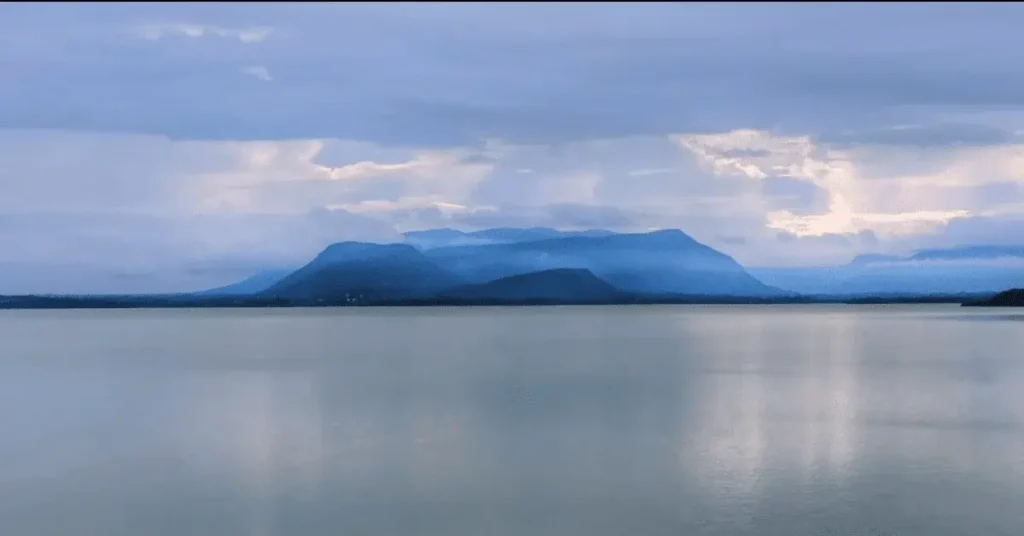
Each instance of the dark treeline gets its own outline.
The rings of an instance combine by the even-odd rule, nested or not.
[[[444,297],[389,299],[343,300],[318,299],[306,300],[265,297],[224,297],[168,296],[150,297],[128,296],[79,297],[67,296],[0,296],[0,309],[119,309],[142,308],[246,308],[269,307],[317,307],[404,306],[418,307],[441,306],[550,306],[573,305],[742,305],[829,304],[947,304],[986,305],[992,297],[988,295],[958,295],[954,296],[878,296],[842,297],[838,296],[764,297],[711,296],[633,296],[601,301],[575,300],[464,298]]]

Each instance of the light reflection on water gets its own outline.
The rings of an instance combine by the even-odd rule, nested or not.
[[[724,534],[795,535],[888,533],[901,535],[1024,534],[1024,430],[1024,365],[1018,352],[1024,333],[1015,321],[962,322],[951,319],[982,316],[957,307],[685,307],[401,309],[231,311],[13,311],[0,313],[0,503],[0,533],[21,535],[338,534]]]

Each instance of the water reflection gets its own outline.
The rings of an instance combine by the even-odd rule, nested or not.
[[[1013,505],[1024,499],[1024,394],[1024,363],[1005,352],[1022,338],[1014,323],[946,323],[941,315],[844,308],[637,308],[612,308],[223,312],[190,316],[144,312],[20,316],[0,325],[0,334],[18,353],[0,360],[0,533],[24,535],[77,533],[118,535],[209,534],[595,534],[759,534],[865,533],[872,528],[896,534],[1022,533],[1024,520]],[[68,326],[64,337],[24,338]]]
[[[294,493],[312,494],[317,491],[325,468],[327,442],[324,437],[324,421],[316,391],[319,387],[310,373],[276,374],[265,371],[244,370],[183,378],[168,401],[174,406],[167,416],[166,430],[161,431],[161,440],[177,443],[175,457],[192,472],[234,483],[238,490],[246,495],[245,524],[248,534],[258,535],[275,534],[273,528],[274,510],[279,496]]]

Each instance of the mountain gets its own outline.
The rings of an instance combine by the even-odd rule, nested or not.
[[[630,234],[574,235],[531,241],[469,246],[449,246],[425,250],[425,255],[439,266],[472,282],[479,283],[514,275],[563,268],[585,269],[614,286],[627,292],[649,294],[668,293],[694,295],[719,295],[773,296],[785,293],[765,285],[750,275],[732,258],[700,243],[679,230],[664,230],[647,233]]]
[[[292,270],[267,270],[256,274],[242,281],[222,287],[194,293],[197,296],[237,296],[257,294],[263,292],[286,277],[294,271]]]
[[[475,285],[494,283],[498,287],[525,291],[521,285],[538,285],[538,300],[550,294],[548,281],[578,282],[588,280],[595,285],[585,292],[599,294],[612,292],[606,289],[599,291],[596,281],[613,288],[615,293],[649,296],[658,295],[773,297],[793,294],[765,285],[746,272],[734,259],[698,242],[678,229],[632,234],[619,234],[601,230],[565,232],[544,228],[517,229],[501,228],[469,233],[447,229],[409,233],[406,238],[419,244],[421,250],[411,244],[378,244],[347,242],[331,245],[308,264],[290,274],[265,273],[236,284],[202,293],[201,295],[245,295],[249,293],[281,299],[332,302],[405,300],[420,299]],[[423,248],[423,244],[463,240],[491,241],[483,244]],[[525,280],[496,281],[533,273]]]
[[[414,231],[403,233],[403,237],[406,243],[422,249],[450,245],[469,245],[481,242],[470,237],[468,233],[448,228],[437,229],[418,231]]]
[[[966,303],[963,305],[972,306],[1007,307],[1024,307],[1024,288],[1016,288],[1001,292],[987,300]]]
[[[876,263],[885,262],[897,262],[901,260],[901,257],[889,255],[877,254],[862,254],[864,255],[859,255],[850,261],[849,266],[859,266]]]
[[[937,260],[985,260],[1015,258],[1024,258],[1024,246],[967,246],[962,247],[943,249],[933,249],[919,250],[906,260],[912,261]]]
[[[628,300],[630,295],[602,280],[588,270],[582,269],[560,268],[505,277],[481,284],[463,287],[440,293],[440,297],[447,299],[490,301],[497,301],[510,303],[523,302],[592,303],[611,303]]]
[[[843,266],[804,268],[749,268],[750,273],[767,284],[806,294],[852,295],[857,294],[919,295],[973,293],[995,293],[1002,289],[1024,287],[1024,246],[971,246],[954,248],[921,250],[905,257],[886,255],[862,255]]]
[[[605,230],[563,231],[541,227],[532,228],[496,228],[472,232],[464,232],[448,228],[431,230],[404,232],[405,242],[421,249],[430,249],[440,247],[514,243],[575,236],[609,236],[617,233]]]
[[[405,244],[373,244],[353,242],[333,244],[327,248],[308,264],[284,278],[263,292],[263,296],[295,300],[315,300],[363,302],[430,296],[441,290],[466,284],[460,278],[440,268],[412,246]]]

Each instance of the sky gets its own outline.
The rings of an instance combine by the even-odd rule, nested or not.
[[[827,3],[816,4],[578,3],[174,4],[0,3],[0,293],[179,291],[227,283],[264,268],[299,265],[330,243],[343,240],[394,241],[407,230],[443,227],[471,230],[499,226],[546,226],[564,229],[602,228],[624,231],[677,228],[749,266],[821,266],[841,264],[862,253],[905,253],[924,247],[1024,243],[1024,31],[1024,5],[1012,3]]]

